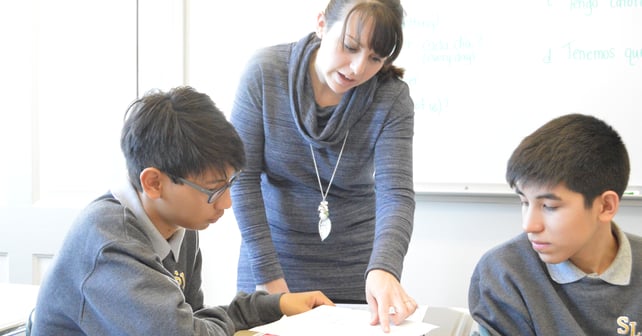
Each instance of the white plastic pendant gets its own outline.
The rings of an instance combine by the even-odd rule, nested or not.
[[[331,229],[331,222],[329,218],[324,218],[326,219],[320,219],[319,222],[319,234],[321,238],[322,242],[323,241],[329,236]]]
[[[329,218],[329,209],[327,201],[323,200],[320,204],[318,208],[319,214],[319,225],[318,223],[319,230],[319,234],[323,242],[329,235],[331,231],[331,222]]]

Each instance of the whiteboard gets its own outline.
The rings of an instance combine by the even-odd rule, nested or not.
[[[507,192],[504,177],[506,161],[523,137],[554,117],[575,112],[595,115],[605,120],[618,130],[628,147],[632,165],[631,186],[642,186],[642,136],[637,134],[642,122],[642,0],[477,1],[471,0],[449,1],[401,0],[406,11],[403,50],[395,64],[406,69],[404,79],[408,82],[415,105],[414,171],[416,191],[441,191]],[[212,1],[192,0],[190,17],[188,67],[188,79],[196,88],[208,92],[224,111],[230,110],[238,78],[246,60],[256,48],[277,43],[294,41],[314,30],[317,14],[324,9],[327,1],[276,0],[272,2],[245,0],[227,4],[226,11]],[[229,13],[242,13],[240,17]]]
[[[405,68],[416,110],[414,146],[414,173],[418,191],[474,191],[481,192],[506,191],[504,175],[508,158],[521,139],[552,118],[563,114],[575,112],[594,115],[608,122],[619,132],[628,148],[631,161],[630,186],[642,186],[642,137],[638,132],[642,126],[642,1],[578,1],[489,1],[402,1],[407,11],[404,48],[396,64]]]

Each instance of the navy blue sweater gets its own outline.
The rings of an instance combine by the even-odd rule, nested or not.
[[[282,316],[279,306],[279,295],[266,295],[265,291],[249,295],[240,292],[229,306],[204,307],[201,286],[201,255],[196,231],[186,231],[181,246],[178,260],[173,260],[173,255],[159,256],[152,246],[152,240],[145,229],[143,221],[110,194],[93,202],[82,211],[71,228],[39,292],[32,335],[232,335],[235,331],[274,321]]]

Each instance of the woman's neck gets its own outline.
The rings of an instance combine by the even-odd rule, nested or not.
[[[315,101],[320,107],[324,107],[338,105],[343,95],[338,95],[325,83],[320,79],[323,78],[316,67],[316,52],[312,56],[310,61],[309,70]]]

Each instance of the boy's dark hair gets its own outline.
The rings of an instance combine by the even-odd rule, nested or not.
[[[612,190],[621,198],[627,186],[630,170],[628,153],[622,139],[614,129],[603,121],[592,116],[579,114],[570,114],[553,119],[522,140],[511,156],[507,165],[506,180],[513,189],[517,183],[547,186],[565,185],[568,189],[583,195],[586,208],[591,208],[593,200],[605,191]]]
[[[121,136],[121,148],[125,157],[129,179],[138,191],[142,191],[139,175],[146,167],[154,167],[173,177],[199,176],[211,169],[217,170],[224,177],[228,166],[240,171],[246,163],[243,144],[235,129],[225,116],[215,105],[208,95],[196,91],[190,87],[178,87],[166,92],[154,89],[133,102],[127,110]]]

